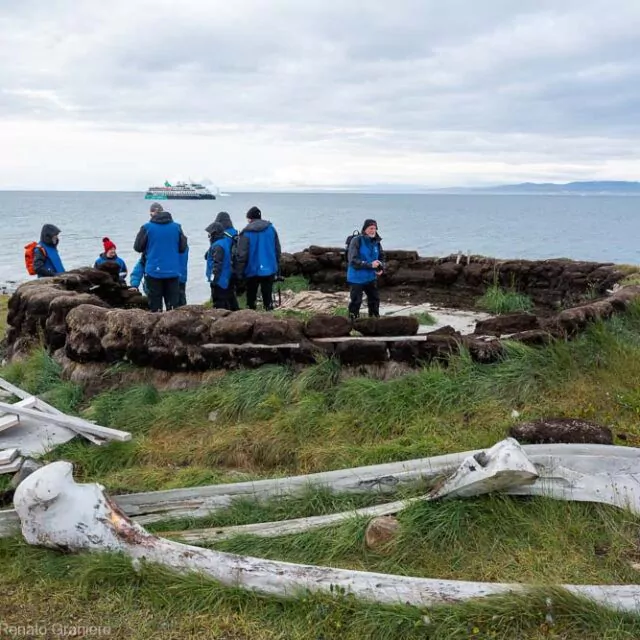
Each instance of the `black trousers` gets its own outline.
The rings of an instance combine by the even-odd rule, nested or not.
[[[247,301],[248,308],[255,310],[258,290],[260,287],[264,310],[269,311],[273,310],[273,288],[274,276],[266,276],[262,277],[252,277],[246,279]]]
[[[363,299],[363,294],[367,295],[368,315],[371,317],[379,317],[380,298],[376,280],[365,284],[350,284],[350,294],[349,315],[354,318],[359,317],[360,309]]]
[[[175,308],[185,306],[187,305],[186,292],[186,283],[179,282],[179,290],[178,303]]]
[[[236,286],[237,288],[237,279],[235,275],[231,275],[228,291],[229,310],[233,311],[237,311],[240,309],[237,297]]]
[[[179,302],[180,288],[179,278],[168,278],[164,279],[154,278],[147,275],[145,279],[148,291],[148,295],[150,310],[156,312],[162,311],[163,307],[163,299],[166,310],[170,310],[176,308]]]

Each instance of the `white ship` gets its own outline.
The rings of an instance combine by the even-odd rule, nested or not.
[[[177,182],[174,186],[167,181],[165,181],[164,186],[158,187],[150,187],[145,194],[145,199],[160,200],[172,199],[193,200],[211,200],[216,199],[216,195],[203,185],[198,183],[193,183]]]

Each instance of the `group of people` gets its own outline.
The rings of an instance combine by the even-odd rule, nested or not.
[[[262,212],[254,205],[246,213],[247,225],[238,233],[227,211],[218,213],[216,218],[206,229],[209,240],[209,247],[205,254],[205,274],[211,289],[211,298],[215,309],[239,310],[238,291],[245,290],[248,309],[256,309],[259,289],[265,311],[273,310],[273,284],[280,271],[281,247],[277,231],[271,222],[262,219]],[[136,289],[142,288],[148,298],[150,311],[170,310],[186,305],[186,288],[189,250],[188,241],[181,227],[159,203],[153,203],[150,208],[150,220],[140,228],[134,243],[134,250],[141,255],[130,275],[129,287]],[[366,219],[362,228],[347,239],[347,281],[350,287],[349,315],[353,319],[359,317],[363,296],[367,296],[368,316],[378,317],[380,302],[377,281],[384,271],[384,256],[376,220]],[[58,251],[60,228],[46,223],[42,228],[40,240],[33,248],[33,273],[39,277],[51,277],[65,270]],[[103,237],[103,250],[93,265],[98,269],[110,264],[118,273],[119,280],[125,287],[128,273],[127,265],[117,254],[117,247],[109,237]]]

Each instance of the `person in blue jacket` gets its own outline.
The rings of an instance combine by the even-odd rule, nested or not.
[[[352,320],[358,319],[364,293],[367,297],[368,313],[369,317],[379,317],[379,311],[380,299],[377,284],[377,278],[384,272],[384,255],[376,221],[372,219],[366,219],[363,225],[361,234],[354,237],[349,244],[347,258],[348,267],[347,272],[347,281],[350,286],[350,294],[349,315]]]
[[[158,203],[152,203],[150,210],[150,221],[141,227],[134,242],[134,250],[145,256],[144,273],[148,292],[150,311],[162,311],[163,301],[167,310],[176,308],[179,304],[180,286],[180,276],[182,272],[181,254],[186,252],[188,243],[180,225],[173,221],[171,214]]]
[[[142,255],[136,264],[131,272],[130,277],[130,286],[134,289],[139,290],[141,285],[145,295],[148,295],[148,288],[146,284],[146,280],[144,274],[144,255]]]
[[[63,273],[65,269],[59,254],[58,249],[60,229],[56,226],[52,224],[44,224],[41,230],[40,241],[34,250],[34,259],[33,264],[35,272],[38,278],[55,276],[56,274]]]
[[[211,238],[211,230],[214,224],[219,223],[222,227],[226,235],[232,239],[231,248],[232,271],[228,293],[229,310],[234,311],[240,310],[237,298],[237,287],[238,283],[236,258],[238,237],[238,233],[234,226],[230,217],[229,213],[225,211],[221,211],[217,215],[214,222],[205,229]]]
[[[177,307],[181,307],[187,305],[186,292],[186,286],[188,278],[188,264],[189,248],[188,245],[184,253],[180,254],[180,265],[181,269],[179,279],[179,295]]]
[[[206,275],[211,287],[211,297],[214,308],[233,310],[239,308],[235,297],[235,291],[232,286],[233,273],[232,264],[232,249],[234,238],[223,227],[219,222],[213,222],[207,229],[211,244],[206,256]]]
[[[115,244],[107,236],[102,239],[104,251],[94,263],[94,268],[98,268],[102,265],[107,264],[117,264],[119,268],[119,281],[124,284],[125,283],[128,271],[126,264],[123,259],[117,256],[117,249]]]
[[[256,309],[257,292],[260,287],[263,302],[263,306],[266,311],[273,310],[273,300],[272,296],[274,279],[278,272],[281,255],[281,247],[277,232],[271,222],[262,219],[260,208],[254,206],[249,209],[246,215],[248,224],[239,234],[237,250],[237,264],[236,271],[239,279],[244,279],[246,283],[247,305],[250,309]]]

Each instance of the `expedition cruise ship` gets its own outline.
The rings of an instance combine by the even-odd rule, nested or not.
[[[160,187],[150,187],[145,194],[145,199],[162,200],[168,199],[207,200],[212,200],[217,197],[207,188],[203,185],[198,183],[192,183],[178,182],[173,186],[166,180],[164,186]]]

